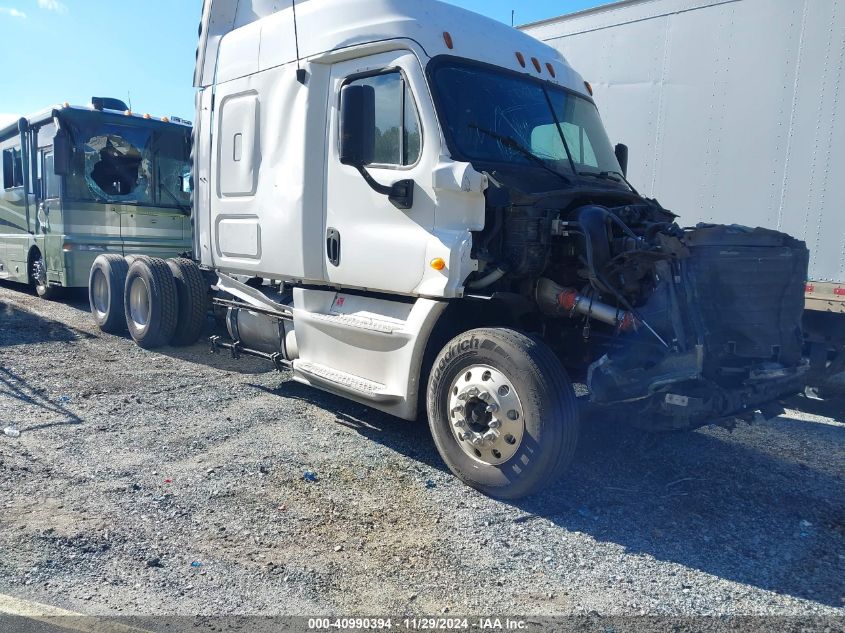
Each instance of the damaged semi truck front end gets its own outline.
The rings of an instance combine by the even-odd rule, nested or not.
[[[534,327],[555,350],[572,375],[587,382],[595,406],[625,405],[627,420],[649,430],[693,429],[708,423],[732,424],[736,417],[750,419],[762,406],[769,415],[777,409],[769,404],[780,395],[801,390],[809,367],[803,363],[801,320],[808,251],[803,243],[777,232],[738,226],[680,227],[677,216],[653,200],[642,198],[625,178],[627,147],[612,148],[590,96],[529,77],[462,60],[440,59],[428,69],[452,153],[472,162],[488,179],[485,229],[474,234],[474,255],[482,268],[466,284],[471,291],[523,310],[523,327]]]
[[[225,314],[231,341],[214,338],[213,347],[267,358],[297,380],[410,420],[427,414],[435,444],[449,468],[466,483],[494,496],[514,498],[533,493],[556,477],[571,460],[578,435],[579,411],[571,379],[588,385],[591,404],[609,410],[624,406],[624,419],[650,430],[681,430],[775,412],[778,397],[800,391],[809,369],[802,356],[801,320],[808,254],[804,244],[778,232],[737,226],[684,227],[675,214],[639,194],[626,178],[627,148],[609,141],[588,84],[552,49],[506,26],[442,3],[405,0],[317,0],[282,2],[205,0],[195,83],[198,89],[194,155],[197,189],[194,199],[195,276],[210,278],[217,308]],[[238,280],[244,277],[276,280],[261,291]]]

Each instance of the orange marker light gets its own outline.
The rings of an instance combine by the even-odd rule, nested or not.
[[[161,118],[162,122],[169,123],[170,121],[170,120],[167,116]]]
[[[550,75],[554,78],[556,78],[556,72],[554,66],[550,63],[546,63],[546,67]]]
[[[148,120],[151,119],[152,119],[152,117],[149,113],[145,113],[143,117],[143,118]]]
[[[520,52],[516,52],[516,56],[518,61],[523,68],[525,68],[526,67],[526,63],[524,55]]]
[[[440,258],[435,258],[430,262],[430,266],[435,270],[440,271],[444,270],[446,267],[446,263],[444,259]]]
[[[538,73],[542,73],[542,67],[539,60],[535,57],[531,60],[533,64]]]
[[[126,116],[132,116],[133,114],[134,113],[130,110],[126,110],[125,113]]]
[[[450,48],[450,50],[454,48],[454,43],[451,35],[448,31],[443,33],[443,38],[446,45],[449,50]]]
[[[590,95],[593,96],[594,93],[592,85],[587,81],[584,82],[584,83],[587,90]]]

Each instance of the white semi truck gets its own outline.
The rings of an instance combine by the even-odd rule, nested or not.
[[[579,410],[571,379],[587,384],[594,406],[623,409],[625,420],[649,430],[682,430],[778,413],[777,397],[800,391],[812,369],[802,357],[801,320],[808,254],[804,243],[774,231],[728,226],[681,229],[673,213],[639,194],[626,179],[626,147],[610,145],[588,85],[557,51],[507,26],[437,1],[387,0],[205,0],[196,69],[197,109],[194,144],[194,262],[136,258],[126,271],[125,262],[101,258],[98,263],[130,332],[146,348],[198,337],[208,298],[224,313],[230,338],[212,338],[213,347],[265,358],[297,380],[409,420],[427,415],[436,446],[450,470],[468,484],[498,498],[530,495],[554,479],[571,461],[578,437]],[[259,289],[244,278],[274,280]]]
[[[523,30],[560,51],[591,83],[607,129],[630,145],[632,157],[631,177],[644,191],[680,213],[685,226],[703,222],[732,223],[773,228],[797,236],[809,245],[811,253],[806,299],[805,331],[812,342],[845,347],[845,192],[834,179],[845,170],[845,6],[841,0],[630,0],[524,26]],[[830,371],[845,370],[845,354],[839,353]],[[842,393],[845,375],[824,385]]]

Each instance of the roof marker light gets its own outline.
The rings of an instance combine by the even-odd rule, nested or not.
[[[435,258],[430,262],[430,266],[435,270],[440,271],[444,270],[446,267],[446,261],[442,258]]]
[[[446,45],[448,49],[452,50],[454,48],[454,44],[453,39],[450,33],[448,31],[443,33],[443,38]]]
[[[170,121],[170,119],[166,116],[165,116],[161,118],[162,122],[167,123],[171,122]]]
[[[149,113],[145,113],[143,116],[143,118],[148,120],[151,119],[152,119],[152,117]]]
[[[69,108],[70,106],[69,102],[64,102],[63,104],[63,108]]]
[[[594,93],[593,88],[590,82],[586,81],[584,83],[587,90],[591,97],[592,95],[593,97]]]
[[[124,114],[127,116],[132,116],[133,114],[133,112],[131,110],[127,109]]]
[[[518,61],[523,68],[525,68],[526,67],[526,63],[524,55],[520,52],[516,52],[516,56]]]
[[[539,60],[535,57],[531,57],[533,58],[531,60],[535,68],[538,73],[542,73],[542,67]]]
[[[546,67],[550,75],[554,78],[556,78],[556,72],[554,66],[550,63],[546,63]]]

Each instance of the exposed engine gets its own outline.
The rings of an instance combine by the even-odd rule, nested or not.
[[[489,228],[478,235],[476,256],[488,265],[469,286],[472,292],[488,292],[503,298],[519,296],[531,299],[538,317],[537,326],[570,368],[590,367],[586,379],[593,402],[604,405],[626,403],[627,411],[641,413],[640,424],[653,429],[689,428],[750,415],[778,396],[801,388],[803,338],[801,328],[809,253],[804,243],[776,231],[738,226],[701,225],[685,230],[675,222],[676,216],[649,199],[621,205],[548,197],[524,197],[514,200],[510,193],[506,204],[491,204]]]

